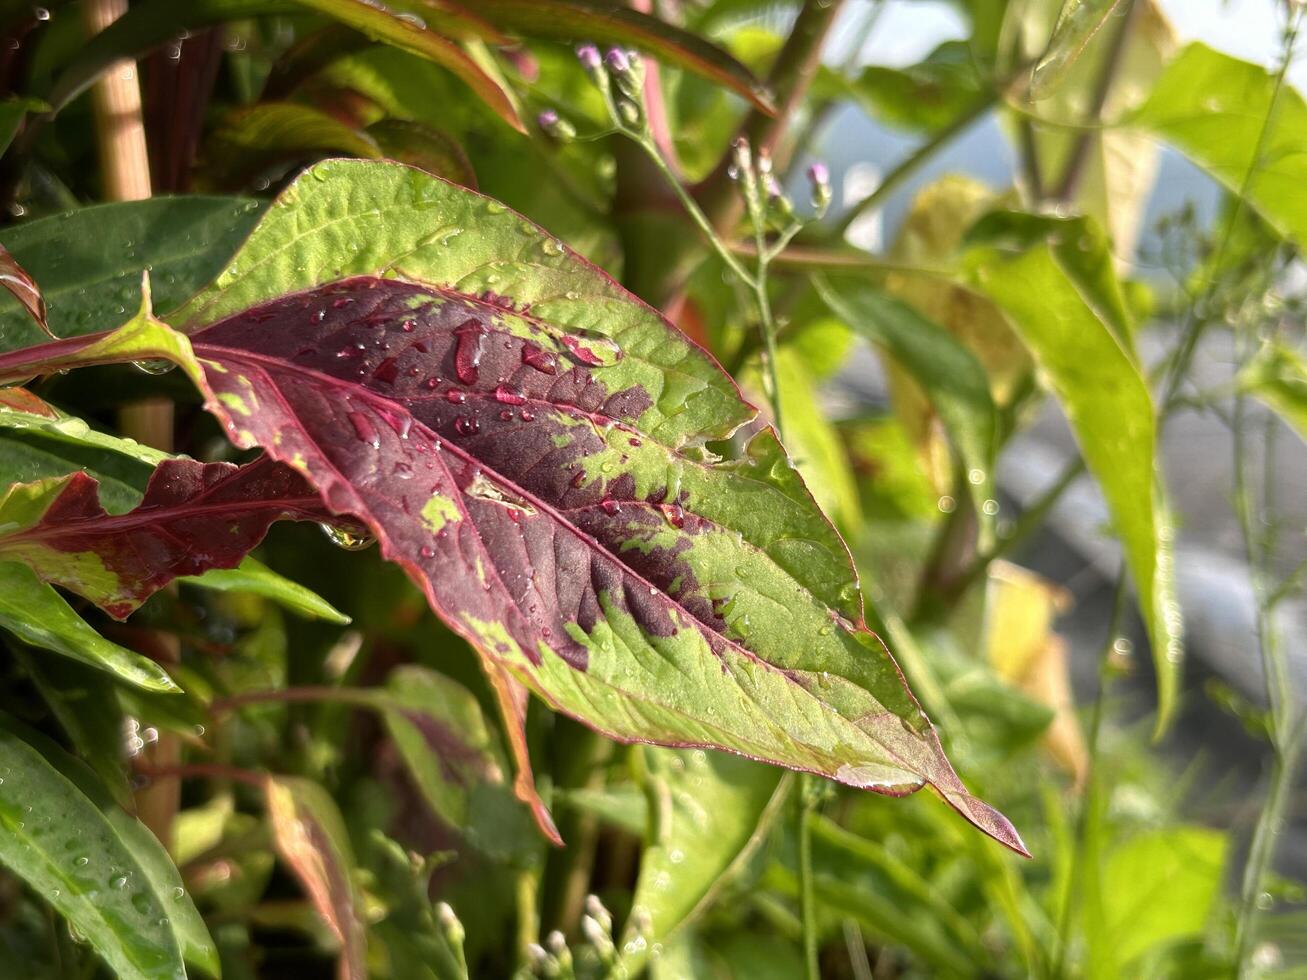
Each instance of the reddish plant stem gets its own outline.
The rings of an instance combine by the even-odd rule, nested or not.
[[[215,715],[225,714],[251,704],[331,701],[340,702],[357,700],[353,692],[341,688],[322,685],[307,685],[276,690],[253,691],[213,700],[209,706],[210,712]]]
[[[156,782],[197,778],[207,778],[239,782],[261,791],[265,789],[268,777],[253,771],[236,767],[212,763],[193,763],[189,764],[171,764],[155,766],[145,765],[137,766],[137,774]]]

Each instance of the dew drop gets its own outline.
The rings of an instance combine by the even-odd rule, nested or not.
[[[520,405],[524,404],[526,400],[520,391],[511,385],[507,384],[499,384],[494,391],[494,396],[497,401],[503,404],[515,405]]]
[[[683,508],[676,504],[660,504],[659,508],[667,522],[672,526],[678,529],[684,527],[684,513]]]
[[[476,434],[479,430],[479,424],[476,418],[469,416],[459,416],[455,421],[455,430],[461,435],[467,436]]]
[[[386,383],[393,383],[396,379],[398,375],[398,367],[396,358],[392,357],[388,357],[381,362],[374,371],[373,376],[376,380]]]
[[[369,547],[376,539],[367,533],[361,533],[356,529],[337,526],[323,523],[320,526],[330,541],[337,546],[350,551],[358,551]]]
[[[465,402],[467,397],[464,391],[457,389],[450,389],[445,393],[445,397],[448,402],[455,404],[461,404]],[[434,379],[438,382],[439,379]]]
[[[522,348],[521,357],[523,363],[539,372],[549,375],[555,375],[557,370],[557,362],[554,355],[537,346],[528,344]]]
[[[611,516],[618,514],[620,510],[620,502],[610,498],[605,498],[599,503],[605,513]]]
[[[608,338],[598,335],[581,336],[572,334],[562,335],[560,340],[576,360],[588,366],[609,366],[620,361],[623,355],[619,346]]]
[[[369,445],[374,449],[380,448],[380,436],[372,422],[367,416],[360,412],[349,412],[347,416],[359,440]]]
[[[529,422],[534,420],[536,416],[533,412],[528,409],[524,409],[520,412],[520,416],[523,421]]]
[[[420,548],[420,556],[425,559],[432,559],[435,555],[435,550],[429,546],[425,545]]]
[[[174,369],[176,365],[171,361],[160,359],[133,361],[133,366],[144,373],[152,375],[163,375]]]
[[[409,319],[402,322],[401,328],[404,332],[409,333],[413,332],[416,328],[416,321]]]
[[[441,382],[440,378],[436,376],[429,377],[422,383],[425,388],[429,390],[433,390],[438,387]]]
[[[468,385],[475,384],[479,376],[479,367],[483,352],[483,344],[486,333],[478,321],[474,319],[466,322],[461,326],[455,329],[454,334],[457,340],[454,359],[456,374],[461,382]]]

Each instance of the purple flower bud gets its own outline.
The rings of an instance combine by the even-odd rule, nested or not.
[[[587,43],[579,46],[576,50],[577,57],[583,67],[590,71],[596,71],[600,69],[602,62],[598,48],[593,44]]]
[[[611,71],[620,74],[626,74],[630,72],[631,66],[626,52],[619,48],[614,47],[609,49],[605,57],[605,61]]]
[[[537,123],[541,131],[548,136],[559,142],[566,142],[576,137],[576,129],[566,120],[561,118],[555,110],[548,109],[539,113],[537,117]]]
[[[811,183],[816,186],[828,186],[830,182],[830,175],[827,166],[821,162],[815,162],[808,167],[807,171],[807,175]]]

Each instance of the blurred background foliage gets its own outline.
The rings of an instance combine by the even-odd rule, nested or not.
[[[1307,845],[1295,764],[1302,739],[1303,439],[1307,429],[1299,244],[1307,233],[1307,107],[1289,81],[1303,5],[1266,0],[1273,59],[1258,65],[1179,38],[1156,0],[770,0],[484,0],[303,0],[136,0],[113,26],[89,38],[80,3],[4,3],[0,24],[1,241],[46,291],[56,334],[93,329],[134,306],[140,268],[152,268],[158,308],[174,306],[215,274],[271,196],[305,165],[328,155],[399,159],[505,201],[614,275],[712,352],[758,405],[768,400],[755,308],[654,168],[620,135],[573,45],[587,41],[642,50],[650,69],[642,103],[663,156],[735,255],[756,258],[730,164],[735,136],[769,149],[778,190],[807,214],[807,164],[829,159],[836,202],[773,261],[767,284],[780,331],[775,369],[788,449],[858,560],[870,623],[892,649],[971,789],[1014,820],[1035,858],[1023,862],[978,835],[933,797],[894,799],[804,780],[728,755],[611,744],[534,704],[528,723],[537,773],[568,847],[549,849],[517,802],[490,692],[464,643],[438,623],[398,569],[299,525],[274,527],[260,560],[319,596],[183,586],[155,597],[125,626],[75,607],[105,638],[128,646],[175,635],[182,696],[148,695],[73,661],[39,654],[40,636],[9,634],[3,709],[80,757],[122,803],[153,790],[136,765],[184,764],[180,794],[152,821],[212,934],[226,978],[329,976],[337,959],[378,977],[649,976],[760,979],[804,976],[806,932],[824,976],[1302,976],[1307,969]],[[207,460],[232,453],[181,380],[107,368],[42,381],[42,396],[107,430],[144,394],[176,401],[176,449]],[[0,949],[28,978],[102,974],[95,951],[17,877],[0,877]],[[87,88],[137,57],[154,201],[110,205],[102,127]],[[19,455],[58,456],[113,478],[126,507],[137,499],[151,466],[117,449],[69,451],[55,431],[9,433],[7,479],[26,478]],[[910,63],[867,63],[879,31],[920,10],[961,30]],[[1219,520],[1232,556],[1224,565],[1184,546]],[[35,341],[20,311],[5,307],[0,332],[5,349]],[[315,828],[315,861],[298,860],[287,833]],[[1167,441],[1197,418],[1220,440]],[[246,777],[277,773],[267,792]]]

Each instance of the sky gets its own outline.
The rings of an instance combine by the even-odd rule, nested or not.
[[[1274,63],[1278,55],[1284,0],[1158,0],[1172,22],[1181,41],[1199,40],[1235,56],[1265,64]],[[863,52],[863,61],[903,66],[918,61],[943,40],[965,37],[965,25],[956,10],[943,0],[888,0],[887,6]],[[1307,54],[1297,59],[1289,77],[1301,88],[1307,88]]]

